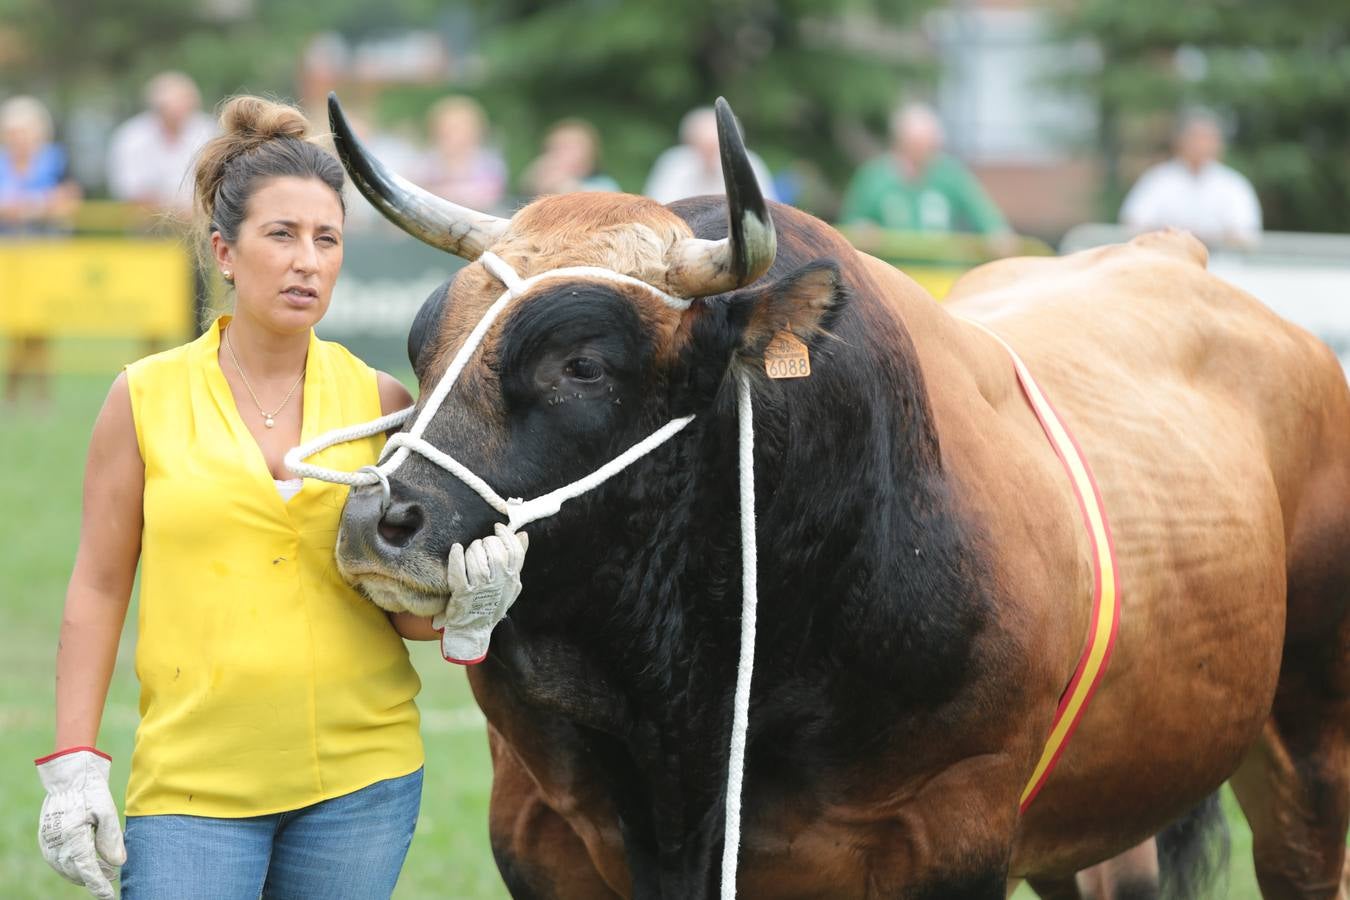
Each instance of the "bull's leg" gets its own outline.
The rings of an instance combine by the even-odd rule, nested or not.
[[[1350,440],[1344,452],[1326,454],[1334,462],[1312,477],[1292,533],[1288,556],[1287,618],[1282,666],[1271,715],[1260,738],[1230,781],[1252,829],[1255,868],[1263,896],[1269,900],[1289,898],[1347,898],[1342,882],[1350,808],[1350,516],[1350,465],[1338,461],[1350,458]]]
[[[1252,828],[1254,861],[1259,884],[1265,898],[1347,898],[1342,882],[1350,808],[1350,515],[1350,410],[1344,402],[1344,383],[1339,381],[1337,402],[1330,405],[1318,465],[1307,477],[1294,524],[1289,528],[1287,612],[1282,665],[1271,715],[1262,734],[1230,782]]]
[[[1255,868],[1262,895],[1269,900],[1303,900],[1307,898],[1347,898],[1342,882],[1347,824],[1350,817],[1350,758],[1342,725],[1350,709],[1340,702],[1321,724],[1307,719],[1282,722],[1279,708],[1265,728],[1261,741],[1246,758],[1231,783],[1252,829]]]
[[[1150,839],[1104,862],[1083,871],[1071,878],[1045,879],[1041,878],[1029,879],[1029,884],[1042,900],[1156,900],[1160,895],[1158,856],[1155,839]]]
[[[1138,845],[1098,865],[1079,873],[1077,880],[1085,900],[1156,900],[1161,896],[1158,849],[1156,840],[1151,838]]]
[[[1027,883],[1036,893],[1040,900],[1083,900],[1083,896],[1078,887],[1076,879],[1072,877],[1064,878],[1027,878]]]
[[[1342,884],[1347,826],[1350,821],[1350,639],[1350,624],[1343,620],[1328,630],[1325,639],[1288,642],[1273,712],[1257,745],[1251,750],[1231,782],[1253,832],[1253,852],[1259,885],[1266,900],[1348,897]]]
[[[510,895],[517,900],[602,900],[619,897],[602,878],[592,862],[585,844],[561,816],[545,803],[537,786],[512,752],[493,740],[493,782],[490,807],[489,831],[494,857],[500,874]]]

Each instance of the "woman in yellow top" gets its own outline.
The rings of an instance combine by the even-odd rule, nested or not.
[[[236,292],[235,310],[190,344],[141,360],[116,378],[93,431],[85,480],[82,534],[66,602],[57,661],[56,753],[37,761],[47,793],[39,835],[44,854],[58,871],[107,899],[120,864],[125,899],[389,897],[408,849],[420,801],[423,754],[414,697],[420,686],[401,638],[438,639],[427,619],[385,613],[355,593],[336,573],[332,552],[347,488],[316,481],[293,482],[282,461],[285,450],[332,428],[365,421],[410,403],[402,385],[312,332],[328,307],[343,255],[343,172],[335,157],[305,139],[308,123],[291,107],[242,96],[224,106],[221,135],[203,150],[196,169],[196,204],[207,222],[213,259]],[[136,669],[143,691],[127,796],[125,844],[108,786],[110,760],[94,746],[138,560],[141,572]],[[374,463],[383,439],[373,438],[325,450],[323,464],[347,470]]]

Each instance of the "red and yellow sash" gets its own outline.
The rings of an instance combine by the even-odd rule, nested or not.
[[[1089,466],[1079,446],[1016,352],[1002,338],[986,327],[979,326],[1003,345],[1011,357],[1021,387],[1042,427],[1069,475],[1090,538],[1094,577],[1093,603],[1087,642],[1071,680],[1060,700],[1044,750],[1020,798],[1019,811],[1024,812],[1045,784],[1064,751],[1088,704],[1105,673],[1119,627],[1119,590],[1112,537],[1100,493]]]

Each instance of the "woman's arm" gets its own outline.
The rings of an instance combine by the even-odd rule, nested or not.
[[[397,632],[404,638],[410,640],[440,640],[441,632],[432,629],[429,617],[416,616],[410,613],[389,613],[389,618]],[[385,415],[405,408],[412,404],[413,398],[406,388],[394,377],[382,371],[377,373],[382,412]]]
[[[418,640],[423,641],[440,640],[442,636],[441,632],[432,628],[430,618],[404,612],[400,613],[388,613],[391,622],[399,635],[408,640]]]
[[[377,371],[377,381],[381,406],[381,414],[386,415],[406,408],[414,403],[412,396],[403,384],[392,376],[382,371]]]
[[[57,653],[55,750],[78,746],[95,746],[140,551],[144,481],[144,467],[136,437],[125,372],[116,378],[93,429],[84,479],[82,523],[78,551],[68,587]]]

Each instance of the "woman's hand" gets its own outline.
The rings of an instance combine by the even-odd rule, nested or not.
[[[522,590],[520,575],[528,547],[528,533],[512,532],[499,522],[493,536],[473,541],[467,549],[456,543],[451,549],[447,571],[451,594],[445,611],[433,618],[433,624],[443,628],[442,655],[445,660],[464,665],[477,664],[486,658],[493,629],[503,618]]]
[[[42,853],[49,865],[65,878],[86,888],[99,900],[114,900],[115,894],[111,882],[127,858],[117,810],[109,788],[110,758],[91,747],[76,747],[36,760],[38,773],[47,794],[42,807],[38,837]]]

